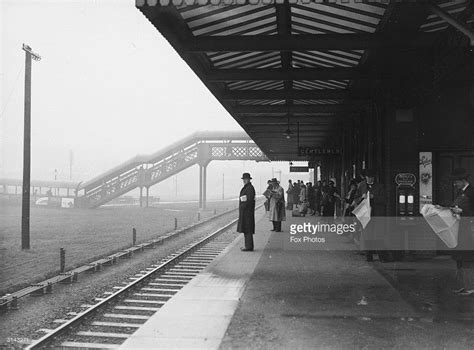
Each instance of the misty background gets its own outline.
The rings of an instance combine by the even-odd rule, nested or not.
[[[242,130],[149,21],[136,9],[132,0],[0,0],[0,177],[22,179],[23,142],[24,54],[21,44],[26,43],[43,58],[40,62],[33,61],[32,74],[32,180],[54,180],[57,169],[57,180],[85,181],[139,154],[150,154],[196,131],[211,130]],[[258,163],[251,161],[213,161],[208,165],[207,188],[207,199],[215,199],[236,197],[242,185],[241,172],[251,172],[256,191],[264,191],[267,178],[278,177],[285,188],[288,179],[309,181],[309,173],[289,174],[288,162]],[[196,165],[152,187],[149,194],[166,199],[198,199],[198,165]],[[72,174],[69,168],[72,156]]]

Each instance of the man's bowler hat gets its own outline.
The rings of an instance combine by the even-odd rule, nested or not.
[[[242,178],[243,179],[250,179],[248,180],[252,179],[252,178],[249,173],[243,173]]]

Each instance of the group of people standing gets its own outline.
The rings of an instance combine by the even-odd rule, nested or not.
[[[328,184],[324,181],[318,181],[315,186],[310,182],[305,184],[303,181],[299,180],[293,183],[291,179],[288,182],[287,194],[288,200],[287,210],[293,210],[295,205],[299,209],[302,214],[317,215],[328,217],[334,217],[338,203],[340,203],[341,198],[336,187],[336,178],[331,178]]]
[[[336,208],[341,199],[336,187],[336,181],[333,177],[326,186],[326,181],[319,181],[315,187],[311,182],[305,183],[300,180],[294,183],[290,179],[286,193],[286,202],[285,199],[285,191],[276,178],[267,181],[268,187],[263,194],[267,199],[265,203],[265,208],[273,225],[272,231],[281,232],[281,222],[286,220],[286,214],[285,210],[292,210],[297,207],[301,213],[312,215],[318,215],[329,217],[334,217],[336,212]]]
[[[273,224],[272,231],[281,232],[281,222],[286,220],[285,209],[293,210],[294,205],[303,205],[308,202],[310,210],[314,211],[313,215],[317,213],[326,216],[334,216],[335,210],[339,202],[344,204],[343,211],[345,217],[353,217],[352,210],[366,198],[370,196],[371,220],[361,232],[360,241],[360,250],[365,253],[368,262],[373,261],[373,255],[377,254],[380,261],[389,261],[393,260],[392,251],[378,248],[375,244],[378,235],[384,235],[383,220],[374,219],[386,215],[386,192],[383,185],[375,182],[375,170],[363,170],[359,177],[350,181],[348,188],[343,198],[337,192],[335,179],[330,179],[327,186],[324,181],[318,181],[317,185],[313,187],[311,183],[304,184],[301,180],[294,183],[290,180],[287,191],[287,206],[285,206],[285,192],[276,178],[269,180],[267,189],[264,193],[266,198],[265,207]],[[468,179],[469,175],[466,169],[461,168],[453,171],[452,178],[457,194],[450,208],[452,213],[460,219],[458,238],[458,244],[451,257],[456,261],[458,289],[453,292],[460,295],[474,295],[474,190]],[[240,248],[244,251],[253,251],[253,235],[255,231],[255,221],[254,217],[255,203],[255,190],[250,181],[251,177],[249,173],[244,173],[242,177],[245,186],[240,190],[239,207],[239,218],[237,231],[245,234],[245,247]]]
[[[385,210],[381,207],[385,205],[385,194],[382,186],[374,184],[374,172],[369,170],[363,172],[358,179],[351,180],[344,197],[340,195],[336,187],[336,178],[331,178],[328,182],[319,180],[314,187],[311,182],[305,183],[300,180],[294,183],[290,180],[286,191],[287,195],[285,202],[285,191],[276,178],[267,181],[267,188],[263,194],[266,198],[265,207],[273,226],[271,231],[282,232],[282,221],[286,221],[286,210],[293,210],[295,206],[306,213],[331,218],[338,216],[353,216],[352,211],[367,195],[370,190],[372,216],[381,216],[385,214]],[[246,246],[243,250],[253,250],[253,243],[252,236],[254,232],[254,220],[246,221],[245,216],[253,217],[253,212],[255,205],[255,191],[250,182],[250,174],[244,173],[242,177],[244,184],[240,194],[241,219],[239,225],[240,232],[246,232]],[[364,249],[367,253],[367,260],[372,262],[375,251],[369,247]],[[366,241],[372,240],[369,232],[373,232],[377,228],[367,227]]]

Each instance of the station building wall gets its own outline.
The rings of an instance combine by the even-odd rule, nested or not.
[[[446,89],[417,107],[402,109],[387,105],[384,112],[386,144],[383,171],[385,184],[388,196],[387,215],[396,217],[397,205],[395,177],[398,173],[412,173],[416,175],[417,181],[415,188],[415,208],[420,208],[420,194],[419,190],[420,172],[420,152],[432,152],[432,199],[434,203],[448,205],[454,197],[452,182],[449,176],[453,169],[460,166],[468,168],[474,178],[474,85]],[[413,241],[409,244],[416,246],[416,242],[431,240],[435,249],[443,249],[443,245],[428,229],[424,230],[417,229],[412,232],[403,227]]]

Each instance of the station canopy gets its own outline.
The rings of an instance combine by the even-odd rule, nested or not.
[[[137,7],[170,43],[220,102],[271,160],[301,160],[307,157],[298,157],[298,146],[312,148],[328,148],[341,146],[341,119],[359,115],[373,107],[374,96],[380,95],[380,86],[397,86],[401,96],[406,85],[424,83],[430,70],[432,51],[454,29],[435,13],[428,1],[411,1],[403,3],[396,1],[245,1],[155,1],[137,0]],[[435,6],[459,21],[472,24],[472,1],[466,0],[434,1]]]

